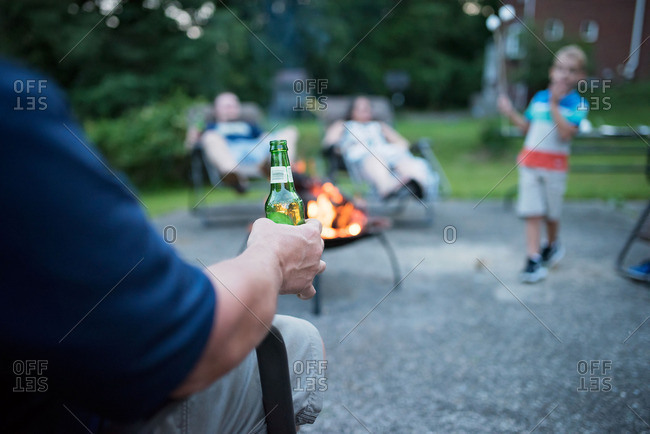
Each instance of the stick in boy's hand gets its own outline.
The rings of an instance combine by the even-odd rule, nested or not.
[[[497,99],[497,107],[499,111],[503,114],[507,116],[513,111],[513,106],[511,100],[504,94],[499,94],[498,98]]]

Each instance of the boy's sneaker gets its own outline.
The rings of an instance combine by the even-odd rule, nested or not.
[[[548,272],[547,268],[542,265],[541,261],[536,261],[528,257],[524,270],[520,274],[520,281],[523,283],[534,283],[538,282],[542,280],[547,276]]]
[[[650,281],[650,260],[646,260],[636,265],[630,266],[627,270],[627,272],[630,277],[637,280],[646,281]]]
[[[544,267],[551,268],[558,264],[565,254],[565,247],[558,241],[556,241],[551,244],[543,247],[540,253],[541,257],[541,262]]]

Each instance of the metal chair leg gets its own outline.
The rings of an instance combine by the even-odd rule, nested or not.
[[[641,214],[636,223],[634,228],[630,234],[619,254],[616,261],[616,270],[626,276],[626,272],[623,265],[626,256],[629,250],[636,239],[638,237],[639,233],[647,219],[650,215],[650,200],[645,209]]]
[[[394,285],[396,290],[401,285],[400,281],[401,275],[399,268],[399,264],[394,250],[387,238],[383,232],[378,232],[377,237],[384,248],[390,260],[394,278]]]

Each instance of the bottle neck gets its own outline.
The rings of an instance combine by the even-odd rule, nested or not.
[[[290,165],[288,154],[288,150],[284,149],[271,150],[271,166],[282,166],[286,167]]]
[[[293,182],[293,178],[288,155],[287,149],[271,150],[271,160],[270,179],[271,189],[278,191],[283,188],[295,192],[295,187]]]

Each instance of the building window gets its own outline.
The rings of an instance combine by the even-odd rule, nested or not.
[[[547,41],[557,41],[561,40],[564,35],[564,27],[562,21],[558,19],[549,19],[545,22],[544,29],[544,35]]]
[[[597,22],[593,20],[583,20],[580,25],[580,33],[581,37],[585,42],[592,43],[597,41],[599,33],[599,26]]]
[[[507,27],[505,42],[505,54],[508,59],[518,60],[524,58],[526,53],[524,48],[522,39],[523,27],[520,23],[514,23]]]

